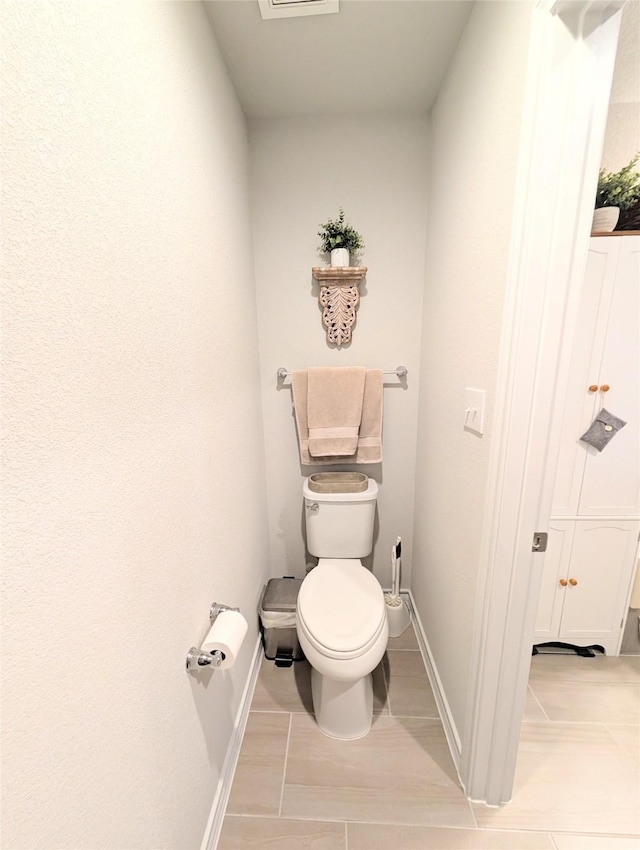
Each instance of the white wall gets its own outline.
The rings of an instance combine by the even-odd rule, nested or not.
[[[3,3],[5,293],[4,297],[4,466],[5,484],[3,686],[3,848],[196,848],[200,844],[256,638],[255,609],[266,570],[266,521],[255,307],[248,207],[246,133],[243,119],[200,3]],[[240,605],[252,623],[240,661],[232,671],[192,679],[184,670],[186,651],[205,633],[212,600]]]
[[[623,9],[617,54],[612,87],[602,159],[602,167],[609,171],[617,171],[629,162],[640,149],[640,2],[628,2]]]
[[[483,2],[475,5],[431,116],[429,198],[416,479],[415,527],[412,590],[457,728],[461,735],[465,716],[476,587],[493,416],[493,396],[497,367],[524,80],[532,2]],[[486,388],[488,404],[484,437],[463,431],[464,387]]]
[[[250,123],[251,186],[270,529],[270,564],[273,575],[304,575],[305,553],[303,540],[302,479],[319,467],[300,466],[290,387],[277,390],[276,371],[281,365],[291,369],[319,366],[360,365],[390,369],[402,364],[410,370],[406,390],[392,377],[384,393],[383,465],[352,467],[373,476],[381,485],[378,507],[379,522],[372,569],[385,586],[389,583],[391,546],[398,534],[403,537],[404,584],[408,584],[411,559],[419,351],[424,262],[427,126],[426,118],[398,115],[380,115],[355,118],[268,120]],[[366,246],[361,262],[369,268],[351,344],[339,350],[328,346],[310,268],[326,263],[317,253],[319,223],[336,216],[340,205],[344,207],[349,222],[363,235]]]

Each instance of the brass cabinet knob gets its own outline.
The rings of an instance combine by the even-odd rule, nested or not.
[[[605,393],[609,391],[610,387],[608,384],[604,384],[600,386],[600,391]]]
[[[598,390],[598,385],[593,385],[593,384],[588,387],[589,392],[597,392]]]
[[[578,583],[578,581],[574,578],[570,578],[569,580],[569,584],[572,586],[576,586]]]
[[[568,583],[566,579],[560,579],[560,582],[559,580],[560,585],[564,587],[567,586]]]

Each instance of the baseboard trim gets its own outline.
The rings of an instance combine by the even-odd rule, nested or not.
[[[461,741],[442,684],[422,623],[416,609],[415,602],[410,590],[402,590],[401,595],[405,596],[409,607],[416,635],[426,670],[434,695],[446,738],[458,775],[460,777],[461,757]]]
[[[262,658],[262,648],[260,636],[258,636],[249,672],[241,698],[228,747],[200,850],[215,850],[218,842],[229,796],[241,747]]]

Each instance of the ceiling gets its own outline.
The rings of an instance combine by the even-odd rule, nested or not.
[[[339,14],[262,20],[257,0],[204,0],[204,5],[244,111],[249,118],[265,118],[391,111],[427,112],[433,104],[448,65],[473,6],[468,0],[340,0]]]

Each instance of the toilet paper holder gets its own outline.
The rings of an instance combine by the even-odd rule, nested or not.
[[[200,647],[192,646],[189,650],[186,659],[186,668],[187,672],[191,672],[196,671],[201,668],[210,666],[219,667],[225,658],[224,654],[218,650],[211,653],[202,651]],[[225,611],[239,611],[239,608],[225,605],[220,603],[215,602],[211,605],[209,617],[212,626],[219,614]]]

